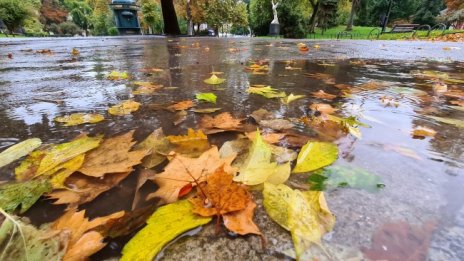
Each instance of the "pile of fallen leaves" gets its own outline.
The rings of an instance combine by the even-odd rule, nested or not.
[[[196,129],[188,129],[185,135],[166,135],[159,128],[142,140],[134,141],[134,130],[111,137],[80,135],[70,141],[58,144],[43,144],[40,139],[32,138],[14,145],[0,153],[0,168],[15,163],[15,181],[0,184],[0,244],[1,256],[11,260],[84,260],[105,247],[104,239],[130,235],[142,228],[125,246],[122,252],[122,260],[152,260],[172,240],[187,231],[215,220],[217,231],[227,230],[239,235],[256,235],[266,240],[258,225],[254,223],[255,197],[261,193],[264,208],[271,219],[291,233],[295,250],[285,252],[299,260],[309,259],[312,246],[323,248],[321,237],[332,229],[336,221],[325,201],[323,189],[345,186],[373,191],[382,186],[380,179],[364,170],[332,165],[340,155],[336,140],[361,138],[361,127],[370,127],[354,117],[344,117],[337,113],[340,109],[323,102],[333,100],[340,96],[320,90],[310,94],[319,102],[308,105],[306,114],[298,118],[285,118],[262,108],[242,117],[236,117],[227,111],[212,116],[203,114],[215,113],[222,108],[199,106],[206,104],[217,104],[218,97],[213,93],[195,93],[194,98],[162,104],[145,105],[154,110],[165,110],[174,113],[173,124],[177,125],[187,119],[188,113],[200,115]],[[89,220],[80,208],[116,186],[131,175],[137,175],[137,184],[131,211],[122,211]],[[463,92],[452,86],[463,82],[446,74],[427,71],[413,71],[412,76],[432,82],[436,93],[450,98],[450,107],[462,108]],[[66,212],[56,220],[39,228],[18,217],[34,205],[41,197],[50,200],[56,205],[67,205]],[[320,80],[339,89],[341,96],[348,97],[354,93],[390,87],[385,82],[366,82],[355,87],[337,82],[331,75],[320,73],[305,73],[304,76]],[[247,93],[276,101],[286,106],[306,95],[288,93],[268,85],[255,84],[248,86]],[[114,71],[107,75],[110,80],[127,81],[134,87],[132,95],[150,95],[164,89],[172,88],[149,82],[131,82],[129,73]],[[64,127],[82,124],[94,124],[104,120],[104,115],[76,113],[55,118],[56,122],[63,123]],[[115,117],[135,113],[144,104],[131,100],[125,100],[108,108],[108,113]],[[384,106],[397,107],[400,100],[410,94],[410,89],[398,87],[391,90],[392,96],[378,98]],[[245,70],[252,74],[269,74],[269,61],[255,61],[246,65]],[[210,145],[211,136],[223,132],[235,132],[235,138],[225,142],[220,146]],[[433,137],[436,132],[428,127],[418,126],[411,132],[414,137]],[[302,173],[310,173],[308,184],[295,186],[287,179]],[[221,72],[213,72],[204,82],[210,85],[220,85],[227,80],[220,77]],[[455,119],[425,115],[434,120],[463,128],[463,122]],[[148,181],[155,183],[158,188],[143,199],[140,189]],[[384,148],[415,158],[416,154],[407,149],[392,146]],[[163,73],[162,69],[153,68],[142,70],[147,73]],[[289,61],[285,70],[301,70]],[[136,207],[143,201],[151,206],[143,208]],[[299,51],[308,51],[309,47],[300,44]],[[352,62],[353,66],[364,66],[358,62]],[[320,66],[333,66],[326,62]]]
[[[436,41],[453,42],[464,42],[464,33],[456,33],[452,34],[444,34],[446,35],[436,37],[431,39],[432,41]]]

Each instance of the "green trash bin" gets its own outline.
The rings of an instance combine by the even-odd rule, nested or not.
[[[141,33],[140,24],[138,18],[137,13],[140,9],[138,5],[136,4],[135,0],[112,0],[112,2],[110,5],[113,11],[117,29],[118,29],[120,35],[137,35]]]

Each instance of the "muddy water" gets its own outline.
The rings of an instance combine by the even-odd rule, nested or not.
[[[335,164],[361,167],[381,177],[385,187],[375,194],[351,189],[337,189],[327,193],[328,204],[337,218],[337,224],[333,232],[324,241],[335,256],[345,260],[347,251],[356,257],[361,251],[371,258],[401,260],[402,256],[395,256],[398,245],[416,246],[420,253],[414,260],[460,260],[464,254],[464,132],[455,126],[438,122],[424,116],[426,114],[464,120],[464,112],[450,106],[450,98],[437,94],[432,88],[433,80],[416,77],[410,72],[415,70],[445,72],[457,79],[464,80],[463,45],[444,51],[445,44],[398,42],[309,42],[308,46],[319,45],[321,49],[313,48],[307,53],[300,53],[294,41],[281,41],[194,39],[155,39],[139,38],[105,39],[96,38],[90,40],[20,41],[3,43],[0,61],[0,150],[27,138],[38,137],[48,144],[66,141],[81,133],[113,135],[136,129],[136,138],[140,140],[156,128],[162,127],[166,134],[184,134],[187,128],[195,128],[201,115],[189,112],[186,121],[177,126],[172,125],[174,114],[163,110],[154,110],[155,105],[190,99],[198,92],[214,92],[218,97],[217,106],[237,117],[245,117],[255,110],[264,108],[283,118],[297,118],[307,115],[310,103],[329,102],[311,97],[311,93],[320,90],[339,96],[331,104],[337,107],[341,116],[355,116],[372,128],[362,128],[362,139],[348,138],[338,141],[343,155]],[[83,206],[91,216],[107,214],[131,207],[135,180],[134,174],[117,187],[100,196],[93,202]],[[130,81],[108,81],[104,75],[114,70],[128,71],[134,80],[150,81],[170,87],[153,95],[133,96]],[[303,94],[307,97],[285,106],[278,101],[246,93],[249,84],[266,84],[288,93]],[[55,117],[76,112],[95,112],[105,114],[106,120],[98,124],[65,127],[52,121]],[[51,205],[49,201],[43,200],[25,214],[36,224],[52,221],[62,213],[63,208]],[[143,104],[142,108],[131,115],[121,117],[109,116],[106,111],[108,107],[130,97]],[[248,60],[269,60],[269,74],[254,75],[244,70]],[[410,133],[415,126],[426,126],[437,131],[435,138],[413,139]],[[215,87],[202,83],[212,71],[224,72],[225,84]],[[115,240],[96,259],[117,255],[125,240]],[[13,165],[1,169],[0,180],[11,180]],[[262,258],[268,255],[279,258],[271,237],[271,251],[255,254]],[[331,77],[330,81],[308,77],[305,73],[320,73]],[[353,85],[349,94],[345,94],[333,84]],[[385,86],[368,89],[360,87],[369,82],[381,82]],[[151,74],[144,73],[140,69],[157,67],[165,71]],[[379,100],[383,97],[394,98],[394,106],[384,104]],[[52,49],[53,55],[35,54],[38,49]],[[449,84],[450,88],[464,90],[464,84]],[[74,46],[81,52],[76,58],[70,54]],[[224,137],[211,137],[214,143],[220,143]],[[414,228],[429,232],[424,234],[414,233]],[[412,228],[405,233],[403,223]],[[207,104],[199,104],[199,108],[212,107]],[[13,53],[13,59],[6,58],[7,53]],[[379,230],[388,232],[379,236]],[[154,190],[149,185],[145,190]]]

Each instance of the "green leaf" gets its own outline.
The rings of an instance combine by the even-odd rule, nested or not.
[[[51,191],[52,187],[48,180],[44,179],[39,180],[31,180],[26,182],[18,183],[9,183],[0,185],[0,208],[4,209],[7,212],[13,212],[21,204],[20,213],[23,213],[29,209],[43,194]]]
[[[336,161],[338,157],[338,149],[336,145],[331,143],[323,142],[309,142],[303,146],[299,154],[297,159],[297,163],[292,173],[300,173],[312,171],[329,165]]]
[[[212,103],[216,104],[217,96],[213,93],[199,93],[197,94],[196,95],[196,99],[200,101],[203,101]]]
[[[276,185],[265,183],[263,193],[264,198],[263,203],[266,211],[271,218],[285,229],[291,232],[296,254],[296,260],[311,260],[305,256],[312,244],[316,244],[322,248],[321,239],[324,234],[332,230],[335,223],[335,218],[328,208],[324,196],[323,192],[313,191],[302,192],[297,190],[293,190],[282,184]]]
[[[27,155],[42,144],[41,140],[37,138],[32,138],[27,140],[26,140],[12,146],[0,153],[0,168],[7,165],[20,158]]]
[[[211,77],[203,81],[206,83],[212,85],[216,85],[221,84],[226,80],[221,78],[217,77],[214,73]]]
[[[286,93],[284,92],[280,92],[276,89],[275,89],[270,86],[265,86],[267,87],[248,87],[250,88],[246,91],[249,93],[256,94],[263,96],[267,98],[281,98],[286,97]]]
[[[69,236],[68,232],[60,232],[48,230],[39,230],[33,226],[22,221],[14,217],[9,215],[0,208],[0,213],[3,217],[0,216],[0,222],[3,218],[3,221],[0,226],[0,260],[54,260],[62,260],[66,249],[66,243],[65,239]]]
[[[72,114],[60,117],[57,117],[53,120],[60,123],[64,123],[64,126],[72,126],[89,123],[96,123],[100,122],[104,120],[104,116],[103,116],[99,114],[89,114],[79,113],[76,113]]]
[[[202,217],[197,215],[192,212],[192,204],[186,200],[182,200],[177,202],[161,207],[147,220],[147,226],[137,233],[123,248],[122,253],[121,261],[144,261],[142,260],[152,261],[165,245],[183,233],[196,227],[209,223],[213,219],[209,217]]]
[[[292,92],[291,94],[283,98],[281,98],[281,102],[286,105],[287,105],[292,102],[305,97],[305,95],[294,95]]]
[[[426,115],[426,117],[430,118],[437,121],[447,124],[453,125],[460,128],[464,128],[464,121],[462,120],[450,118],[442,117],[430,116]]]
[[[330,166],[311,175],[308,180],[310,182],[311,190],[323,190],[332,189],[340,187],[349,187],[351,188],[365,190],[369,192],[375,192],[384,187],[380,177],[365,170],[361,168],[354,167],[348,166]]]

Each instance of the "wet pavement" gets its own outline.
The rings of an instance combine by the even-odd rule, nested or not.
[[[464,112],[449,102],[462,98],[451,98],[436,92],[431,77],[418,77],[415,71],[447,73],[451,79],[464,80],[464,44],[403,41],[304,41],[310,48],[309,52],[300,52],[296,46],[299,41],[260,39],[165,38],[130,37],[118,38],[0,40],[0,150],[27,138],[38,137],[48,144],[68,141],[82,132],[109,136],[135,129],[138,141],[160,126],[167,135],[186,133],[187,128],[196,128],[201,115],[189,112],[186,121],[177,126],[172,125],[174,114],[163,110],[153,110],[153,105],[190,99],[198,92],[214,92],[218,97],[217,107],[238,117],[246,117],[257,109],[264,108],[284,118],[298,118],[306,115],[308,105],[326,101],[310,97],[312,92],[323,90],[338,96],[331,104],[340,109],[339,116],[355,116],[372,128],[362,128],[362,140],[351,137],[337,141],[342,153],[336,164],[360,167],[380,176],[386,187],[375,193],[346,188],[328,191],[326,196],[330,210],[338,217],[334,231],[323,238],[324,246],[334,260],[361,260],[365,259],[408,260],[462,260],[464,253],[464,132],[458,127],[436,121],[425,116],[430,115],[464,120]],[[259,207],[254,219],[267,239],[267,248],[263,249],[258,236],[236,237],[215,234],[213,226],[207,226],[193,237],[181,238],[164,250],[162,260],[275,260],[289,258],[283,253],[292,246],[290,235],[276,224],[263,212],[260,195],[255,194]],[[103,215],[117,210],[130,208],[135,182],[129,177],[119,186],[98,197],[94,202],[84,205],[90,215]],[[169,87],[152,95],[133,96],[130,81],[109,81],[105,76],[113,70],[129,72],[133,80],[154,82]],[[288,93],[305,94],[305,98],[284,106],[281,102],[245,92],[250,84],[266,84]],[[53,121],[55,117],[76,112],[96,112],[105,115],[106,120],[100,123],[66,127]],[[64,210],[43,200],[26,213],[36,224],[53,220]],[[143,108],[131,115],[120,117],[108,115],[106,108],[130,97],[141,103]],[[255,75],[243,70],[250,60],[269,60],[269,74]],[[116,258],[126,239],[113,241],[93,259]],[[415,126],[425,126],[438,131],[434,138],[412,139],[410,132]],[[212,87],[202,82],[213,71],[221,71],[226,82],[219,87]],[[13,178],[11,168],[0,169],[0,181]],[[448,89],[464,91],[464,83],[448,82]],[[140,69],[157,67],[165,71],[149,74]],[[370,82],[382,82],[384,87],[361,88]],[[353,86],[348,96],[336,84]],[[325,75],[325,79],[304,76],[306,73]],[[53,54],[40,54],[35,51],[49,48]],[[308,175],[299,175],[291,178],[303,182]],[[380,102],[385,97],[394,100],[393,105]],[[74,47],[81,53],[76,57],[70,53]],[[223,138],[213,138],[213,143],[221,143]],[[322,253],[319,260],[328,259]]]

